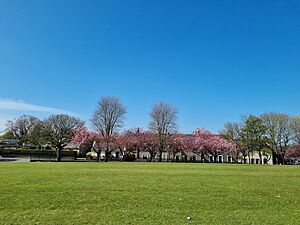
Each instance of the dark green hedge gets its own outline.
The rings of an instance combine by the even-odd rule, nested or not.
[[[28,149],[0,149],[0,155],[3,154],[3,155],[7,154],[24,155],[39,155],[54,156],[56,155],[56,151],[52,150],[46,150]],[[73,150],[65,150],[61,152],[62,156],[74,156]]]

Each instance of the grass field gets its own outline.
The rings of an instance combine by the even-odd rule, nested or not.
[[[248,165],[200,164],[133,163],[0,163],[0,224],[7,224],[149,224],[274,224],[300,224],[300,166],[270,166]],[[191,220],[186,219],[191,216]]]

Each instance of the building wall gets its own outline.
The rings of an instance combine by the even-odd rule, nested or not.
[[[163,152],[162,155],[162,161],[167,162],[174,161],[183,162],[187,161],[188,162],[201,162],[202,159],[200,155],[195,153],[191,151],[188,151],[185,156],[184,154],[178,153],[173,156],[173,154],[168,152]],[[231,154],[227,153],[224,153],[219,155],[218,154],[216,162],[219,163],[236,163],[237,160],[235,156]],[[245,163],[241,154],[238,157],[238,163],[255,164],[261,164],[260,161],[259,156],[257,153],[253,153],[255,154],[250,155],[250,159],[247,155]],[[140,151],[140,157],[139,161],[148,161],[151,157],[149,152],[144,151]],[[204,162],[215,162],[214,156],[210,154],[205,154],[204,157]],[[122,158],[122,154],[119,149],[112,151],[111,155],[115,158]],[[268,157],[271,159],[269,161],[265,162],[266,157],[264,155],[263,157],[262,164],[272,164],[272,158]],[[105,155],[105,151],[102,151],[100,157],[102,159],[104,159]],[[158,161],[158,155],[156,155],[153,159],[154,161]],[[96,157],[96,152],[92,151],[94,157]],[[135,153],[136,157],[137,159],[137,153]]]

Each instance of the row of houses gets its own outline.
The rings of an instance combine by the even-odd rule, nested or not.
[[[195,153],[191,151],[189,151],[184,154],[180,153],[174,154],[170,152],[162,152],[162,162],[203,162],[210,163],[208,162],[225,163],[233,163],[256,164],[266,164],[270,165],[273,164],[272,155],[264,155],[261,160],[258,153],[254,153],[245,157],[241,155],[236,155],[233,153],[225,153],[215,156],[208,153],[201,155]],[[150,153],[145,151],[140,151],[139,153],[135,152],[132,152],[136,161],[150,161],[151,157]],[[86,157],[86,153],[91,150],[83,148],[77,144],[71,143],[64,149],[72,150],[76,150],[79,152],[81,157]],[[0,140],[0,148],[9,148],[14,149],[18,147],[18,144],[16,140],[9,139],[5,140]],[[110,160],[122,161],[124,156],[122,151],[118,149],[111,151]],[[287,158],[287,164],[296,164],[300,163],[300,158],[293,158],[289,157],[291,158]],[[100,159],[104,160],[105,156],[105,151],[102,151],[100,155]],[[158,161],[158,155],[154,155],[151,161]],[[96,158],[97,154],[94,150],[91,151],[92,157]],[[25,146],[28,148],[33,146]]]
[[[212,162],[221,163],[234,163],[257,164],[268,164],[268,165],[272,164],[272,156],[263,156],[261,161],[258,153],[251,154],[251,155],[243,159],[242,155],[237,156],[233,154],[227,153],[220,154],[216,156],[214,156],[208,153],[201,155],[195,153],[191,151],[189,151],[184,154],[180,153],[173,154],[169,152],[162,152],[162,161],[165,162],[205,162],[210,163],[208,162],[214,163]],[[150,153],[145,151],[140,151],[139,153],[133,152],[130,154],[134,154],[136,161],[150,161],[151,157]],[[118,149],[112,151],[110,156],[111,160],[122,160],[123,156],[123,152]],[[100,156],[101,160],[105,158],[105,151],[101,151]],[[96,151],[92,150],[92,156],[96,158],[97,154]],[[155,155],[152,160],[154,161],[158,161],[158,157],[159,156]]]

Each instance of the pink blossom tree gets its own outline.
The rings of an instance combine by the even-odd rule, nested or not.
[[[87,148],[92,149],[96,152],[97,156],[96,157],[98,163],[100,160],[100,155],[103,148],[102,147],[102,143],[104,143],[103,138],[102,136],[94,132],[88,131],[89,130],[85,127],[80,127],[82,128],[77,129],[74,134],[72,140],[72,142],[79,144],[79,146],[83,146],[81,145],[87,146]],[[97,148],[94,146],[97,145]]]
[[[139,139],[140,146],[142,149],[150,154],[150,158],[149,161],[152,162],[154,157],[155,157],[158,152],[158,143],[156,135],[153,132],[147,131],[140,134]]]
[[[173,160],[175,160],[176,154],[179,153],[183,156],[185,161],[187,160],[187,152],[189,151],[196,152],[198,148],[195,136],[194,134],[183,134],[177,133],[179,134],[173,134],[171,137],[171,141],[169,149],[172,154],[173,158]]]
[[[211,132],[204,130],[198,130],[195,132],[196,138],[196,142],[199,150],[203,152],[203,154],[210,154],[214,157],[214,161],[217,162],[217,156],[224,153],[228,152],[229,153],[234,152],[236,148],[235,145],[217,135],[211,133]]]
[[[296,145],[289,147],[289,148],[286,152],[286,157],[291,158],[299,158],[300,156],[300,145]]]
[[[119,149],[122,153],[122,155],[125,155],[127,153],[131,153],[134,151],[136,144],[136,140],[134,132],[131,130],[127,130],[121,133],[116,136],[115,145],[115,147]]]

